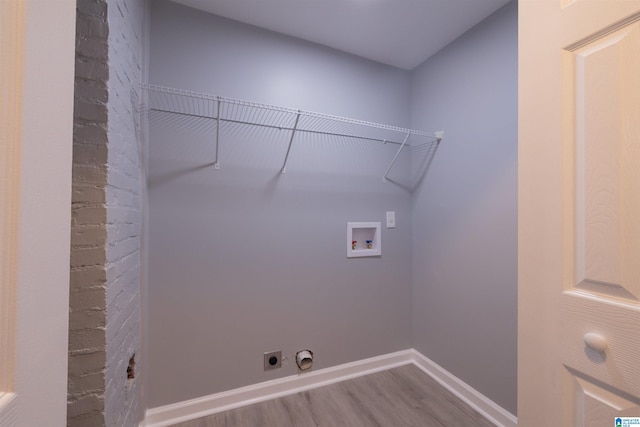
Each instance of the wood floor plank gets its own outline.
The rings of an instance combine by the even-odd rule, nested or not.
[[[175,425],[174,427],[375,427],[441,427],[460,426],[493,427],[491,423],[459,399],[414,365],[411,364],[392,369],[283,397],[247,406]]]

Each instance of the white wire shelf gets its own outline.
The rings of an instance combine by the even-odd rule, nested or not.
[[[159,111],[189,116],[216,120],[215,151],[214,169],[219,169],[218,148],[220,141],[219,131],[221,122],[225,122],[290,131],[289,143],[281,171],[285,173],[290,151],[297,133],[319,134],[396,144],[400,145],[383,177],[385,181],[403,147],[415,144],[408,141],[424,140],[439,143],[443,137],[443,131],[431,133],[422,131],[308,111],[248,101],[154,85],[143,85],[142,87],[147,93],[147,111]]]

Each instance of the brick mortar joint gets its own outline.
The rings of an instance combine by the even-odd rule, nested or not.
[[[85,208],[106,209],[109,205],[105,202],[99,201],[97,202],[81,201],[77,201],[71,203],[72,210],[76,209]],[[82,182],[76,182],[72,184],[74,189],[100,189],[92,183],[90,186],[85,186]]]
[[[71,248],[71,252],[76,254],[76,255],[80,253],[85,251],[94,250],[105,249],[105,245],[104,244],[94,245],[88,245],[74,244],[72,241]],[[100,256],[100,261],[104,258],[106,258],[101,255]],[[97,264],[92,264],[95,265],[99,265]],[[97,258],[96,261],[98,261]],[[105,241],[106,243],[106,238]],[[106,255],[106,250],[105,253]]]
[[[70,359],[71,357],[87,355],[99,353],[99,354],[103,353],[106,354],[106,345],[100,345],[102,346],[94,347],[90,347],[79,349],[69,351],[68,355],[69,355]]]
[[[72,267],[71,270],[73,272],[82,272],[86,271],[101,272],[106,272],[106,267],[102,265],[103,266],[82,266]]]
[[[74,404],[75,404],[79,401],[89,396],[102,394],[103,390],[104,392],[104,386],[103,388],[95,389],[90,390],[87,394],[81,393],[69,393],[67,396],[67,405]],[[104,398],[100,401],[104,403]]]

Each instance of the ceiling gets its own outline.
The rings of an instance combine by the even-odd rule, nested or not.
[[[178,3],[228,18],[334,48],[378,62],[408,70],[412,69],[508,2],[510,0],[171,0]]]

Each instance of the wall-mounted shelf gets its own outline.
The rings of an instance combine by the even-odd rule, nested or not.
[[[147,111],[159,111],[214,120],[216,124],[214,169],[219,169],[220,124],[226,122],[289,131],[289,143],[280,172],[285,173],[290,152],[297,133],[306,133],[330,135],[396,144],[400,146],[382,177],[385,182],[402,149],[406,146],[429,142],[441,142],[444,132],[431,133],[376,123],[283,107],[223,97],[215,95],[153,85],[143,85],[142,87],[147,93]]]

